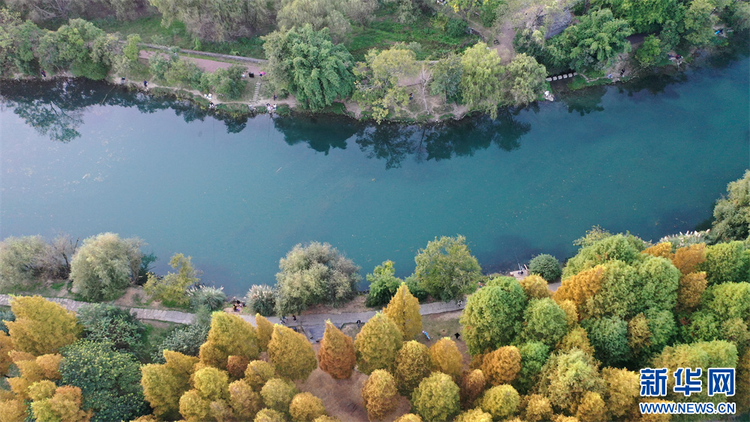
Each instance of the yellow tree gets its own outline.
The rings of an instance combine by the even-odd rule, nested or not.
[[[449,338],[445,337],[435,343],[429,350],[432,364],[433,370],[444,373],[450,376],[457,382],[459,381],[463,370],[463,357],[456,345],[456,343]]]
[[[398,394],[394,378],[391,374],[384,370],[377,369],[373,371],[363,386],[361,393],[368,416],[370,420],[378,420],[382,419],[398,405],[397,398]]]
[[[640,253],[651,255],[657,257],[662,257],[671,260],[673,259],[674,255],[672,252],[672,246],[671,242],[663,242],[645,249]]]
[[[15,321],[6,323],[15,350],[31,353],[36,356],[45,354],[56,353],[61,347],[71,344],[77,340],[82,330],[76,319],[75,313],[68,311],[59,304],[49,301],[39,296],[14,296],[11,300],[11,310],[16,317]]]
[[[556,350],[561,351],[569,351],[576,348],[590,355],[593,355],[594,349],[591,345],[586,331],[582,327],[578,326],[568,332],[561,340],[556,347]]]
[[[453,419],[460,411],[459,387],[453,381],[450,376],[439,372],[434,372],[432,375],[424,379],[412,394],[412,405],[417,414],[421,416],[424,420],[434,422],[448,421]]]
[[[83,399],[81,389],[77,387],[69,386],[61,386],[52,391],[45,389],[44,393],[40,389],[35,391],[38,395],[31,405],[32,412],[36,420],[40,422],[55,422],[59,421],[72,422],[88,422],[94,414],[91,410],[87,412],[81,409]]]
[[[395,358],[402,345],[402,335],[396,324],[388,317],[382,313],[378,313],[368,321],[357,335],[354,344],[357,354],[357,363],[359,371],[368,375],[377,369],[384,369],[392,371],[395,366]]]
[[[584,394],[581,401],[578,405],[576,415],[580,422],[597,422],[605,420],[606,410],[605,403],[598,392],[588,392]]]
[[[430,375],[431,371],[431,358],[427,346],[416,341],[412,340],[404,343],[402,348],[398,352],[396,358],[396,367],[394,375],[399,393],[404,396],[409,397],[415,388],[418,386],[422,379]]]
[[[258,412],[265,406],[259,393],[255,392],[244,380],[233,381],[228,387],[229,395],[229,403],[234,412],[234,414],[238,420],[245,420],[249,421],[253,419]]]
[[[275,368],[277,374],[290,380],[300,380],[305,381],[312,372],[318,365],[315,354],[311,344],[305,336],[289,328],[277,324],[275,325],[271,340],[268,345],[268,355]]]
[[[538,394],[534,394],[524,397],[521,403],[523,418],[525,421],[534,422],[551,419],[553,412],[550,401],[545,397]]]
[[[312,422],[317,418],[325,414],[325,408],[321,399],[307,392],[303,392],[294,396],[290,405],[289,410],[293,420],[297,422]]]
[[[238,316],[219,311],[213,313],[207,340],[200,348],[200,361],[205,365],[209,365],[222,369],[226,369],[229,356],[242,356],[249,361],[257,358],[260,352],[257,335],[254,326]]]
[[[275,368],[269,363],[261,360],[257,360],[249,363],[246,369],[244,381],[255,391],[260,391],[267,381],[276,376]]]
[[[503,384],[508,384],[516,378],[521,368],[521,357],[519,349],[514,346],[504,346],[485,356],[482,366],[482,371],[490,385],[497,386]]]
[[[462,413],[456,418],[454,422],[492,422],[492,415],[483,411],[480,407],[475,409],[468,410]]]
[[[402,283],[383,312],[386,315],[397,325],[402,334],[404,340],[409,340],[413,338],[422,331],[422,320],[420,312],[420,307],[418,299],[411,294],[406,284]]]
[[[533,274],[526,277],[519,282],[524,291],[529,298],[529,299],[536,298],[541,299],[550,297],[552,294],[549,289],[547,281],[539,275]]]
[[[163,350],[166,364],[149,364],[141,367],[141,383],[145,397],[151,406],[156,416],[163,419],[175,419],[179,417],[179,404],[181,396],[190,388],[190,376],[198,359],[194,357],[184,355],[178,352]]]
[[[561,300],[572,300],[578,310],[591,297],[598,293],[601,288],[605,267],[601,265],[598,265],[593,268],[581,272],[573,276],[563,279],[561,286],[555,293],[553,297],[558,304]]]
[[[268,344],[271,339],[273,331],[273,324],[264,317],[257,312],[255,318],[256,325],[256,329],[258,340],[259,346],[261,351],[267,351]]]
[[[327,321],[325,331],[318,354],[319,365],[322,370],[330,375],[335,379],[346,379],[350,378],[356,363],[356,353],[352,339],[337,328],[329,321]]]
[[[622,369],[608,367],[601,370],[601,374],[606,384],[606,388],[603,396],[607,411],[611,417],[611,419],[618,420],[622,419],[625,415],[634,405],[639,396],[640,388],[639,374],[635,372]]]
[[[293,383],[277,378],[272,378],[263,387],[260,394],[263,398],[266,407],[284,413],[288,413],[289,407],[293,399],[299,392]]]
[[[0,376],[5,376],[9,369],[12,362],[10,358],[9,353],[13,348],[12,340],[4,331],[0,331]]]
[[[480,406],[482,410],[491,414],[494,420],[502,420],[508,418],[516,412],[520,403],[520,397],[516,390],[511,385],[498,385],[487,390],[480,401]]]
[[[680,248],[676,250],[673,258],[672,259],[674,265],[685,275],[695,272],[699,265],[706,261],[705,249],[706,245],[702,243]]]
[[[210,417],[217,420],[224,420],[233,417],[233,413],[228,405],[229,395],[228,383],[229,377],[227,373],[214,367],[205,367],[196,371],[192,378],[193,389],[188,391],[181,396],[179,403],[180,414],[188,421],[206,421]]]
[[[680,310],[691,311],[698,307],[700,303],[702,295],[706,289],[707,283],[706,272],[693,272],[680,276],[677,294],[677,305]]]

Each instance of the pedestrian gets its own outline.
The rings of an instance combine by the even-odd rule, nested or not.
[[[293,321],[297,321],[296,315],[293,315]]]
[[[46,77],[46,71],[42,69],[41,72],[42,75],[45,79]]]
[[[457,332],[453,335],[455,335],[456,340],[458,340],[460,336],[461,335]]]
[[[144,87],[146,88],[148,87],[148,83],[145,79],[144,81]]]
[[[238,307],[236,303],[233,306],[233,312],[238,312]]]
[[[277,99],[277,95],[275,93],[273,97],[274,101],[278,100]]]
[[[282,323],[282,324],[286,324],[286,320],[285,316],[282,315],[280,319]]]

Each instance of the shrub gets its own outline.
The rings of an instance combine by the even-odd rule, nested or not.
[[[540,276],[548,282],[553,282],[562,276],[562,270],[559,261],[551,255],[547,254],[542,254],[533,258],[529,263],[529,272]]]
[[[270,316],[274,314],[277,292],[275,288],[265,285],[252,285],[245,297],[248,305],[249,305],[253,312],[258,313],[263,316]]]
[[[197,287],[189,289],[187,292],[190,299],[191,308],[196,310],[204,307],[211,311],[221,310],[226,302],[226,295],[223,290],[223,287],[217,287],[201,285]]]
[[[177,352],[190,356],[198,356],[202,344],[206,342],[210,326],[210,320],[206,321],[199,321],[193,324],[178,328],[173,331],[161,342],[152,356],[152,360],[157,363],[165,363],[162,350],[169,350]]]
[[[27,236],[18,238],[14,237],[8,237],[0,243],[0,291],[12,291],[23,290],[32,288],[40,282],[39,277],[42,273],[42,269],[38,264],[39,258],[44,255],[47,245],[40,236]]]
[[[463,20],[454,18],[450,18],[446,25],[446,33],[450,36],[456,38],[462,37],[466,33],[468,26],[467,22]]]
[[[78,320],[84,328],[84,336],[93,342],[110,342],[116,350],[129,352],[140,352],[146,331],[146,327],[129,310],[125,310],[115,306],[104,304],[86,304],[78,310]]]

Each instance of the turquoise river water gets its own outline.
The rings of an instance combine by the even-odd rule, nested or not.
[[[92,82],[5,83],[0,86],[3,98],[0,113],[0,237],[65,232],[84,237],[107,231],[143,238],[158,257],[156,272],[164,272],[170,256],[178,251],[191,256],[206,282],[224,285],[230,294],[240,294],[253,284],[274,284],[279,260],[294,244],[317,240],[331,243],[362,267],[363,276],[384,260],[394,260],[399,275],[406,276],[414,269],[414,254],[437,236],[463,234],[486,273],[509,269],[539,253],[551,253],[563,260],[575,252],[572,242],[595,224],[612,231],[629,231],[651,241],[678,231],[691,230],[710,217],[714,201],[750,166],[750,60],[743,58],[717,68],[711,67],[671,77],[655,76],[627,86],[594,88],[513,113],[505,111],[495,122],[485,117],[430,127],[363,124],[347,119],[321,116],[271,117],[264,115],[242,121],[219,120],[183,103],[155,99]]]

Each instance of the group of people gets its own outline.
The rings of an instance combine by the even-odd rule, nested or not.
[[[246,303],[243,301],[238,300],[240,299],[236,299],[232,301],[233,308],[233,312],[237,313],[241,313],[242,309],[246,307]]]

